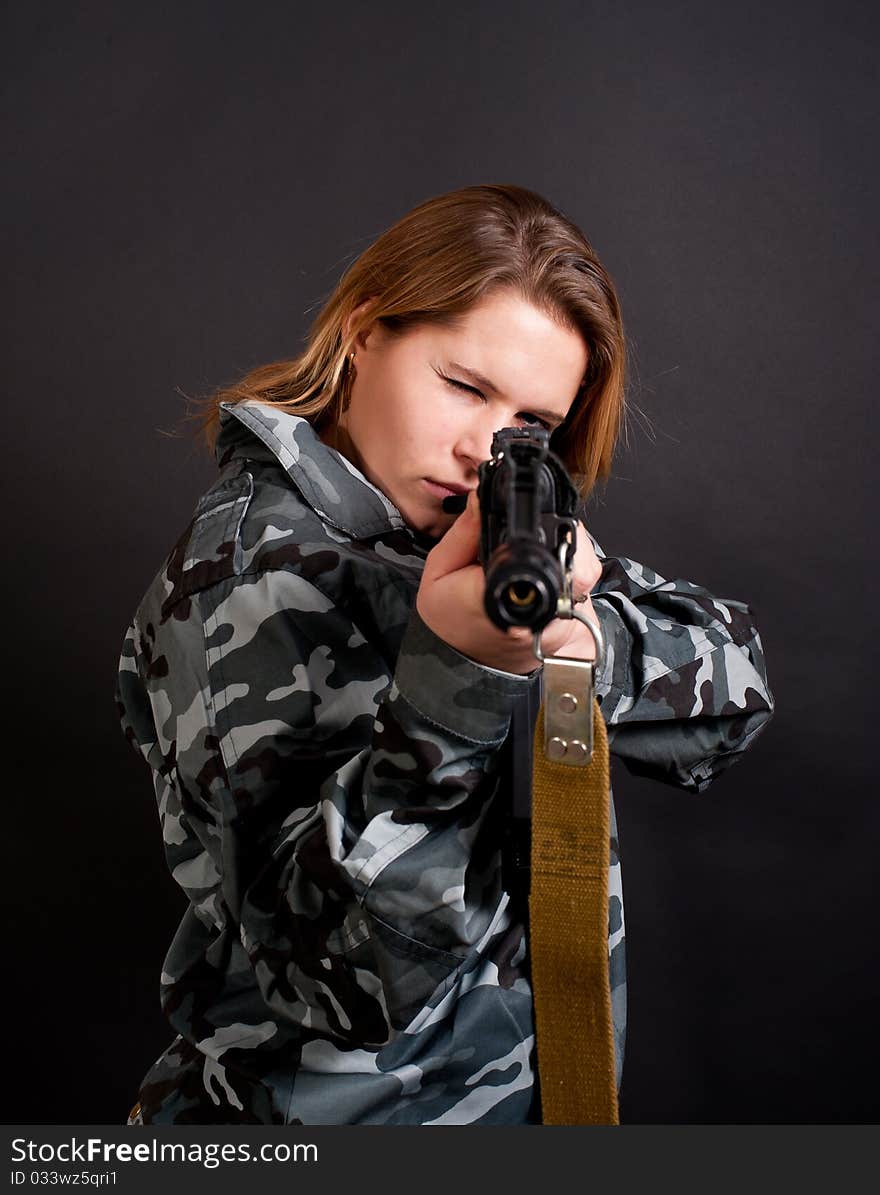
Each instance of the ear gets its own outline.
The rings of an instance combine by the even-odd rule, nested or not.
[[[371,307],[375,305],[377,301],[375,297],[369,297],[358,305],[344,320],[342,330],[344,342],[348,342],[351,335],[352,328],[357,326],[364,318]],[[354,349],[365,347],[367,339],[376,326],[374,322],[367,322],[361,326],[351,346]]]

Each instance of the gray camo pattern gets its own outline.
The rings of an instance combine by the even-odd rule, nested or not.
[[[137,608],[122,649],[116,699],[124,733],[151,769],[168,866],[189,904],[163,966],[160,1000],[176,1038],[145,1076],[138,1095],[143,1123],[519,1124],[540,1123],[524,900],[504,882],[499,849],[512,776],[505,764],[511,711],[535,680],[494,672],[462,657],[431,633],[413,608],[429,541],[408,529],[383,494],[300,420],[263,403],[224,407],[217,450],[220,473]],[[612,751],[632,771],[697,793],[740,757],[773,715],[764,658],[751,608],[623,558],[608,558],[595,546],[604,568],[592,598],[607,641],[607,659],[596,685]],[[625,1024],[624,920],[616,828],[612,822],[609,946],[619,1081]]]

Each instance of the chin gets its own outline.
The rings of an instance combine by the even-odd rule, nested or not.
[[[405,524],[412,530],[421,534],[434,537],[442,536],[454,520],[454,516],[447,516],[437,504],[420,501],[406,501],[402,495],[398,496],[385,491],[388,497],[400,514]]]
[[[441,538],[444,535],[451,525],[452,520],[444,521],[423,519],[418,521],[410,521],[408,524],[412,529],[422,535],[437,539]]]
[[[411,529],[421,534],[434,538],[441,538],[451,526],[455,520],[455,516],[448,515],[443,512],[432,512],[428,514],[424,513],[414,515],[408,512],[400,511],[404,520]]]
[[[450,519],[442,523],[433,523],[429,526],[423,529],[422,533],[430,537],[437,539],[442,538],[451,526],[454,519]]]

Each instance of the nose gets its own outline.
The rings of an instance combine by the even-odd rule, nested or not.
[[[497,429],[497,413],[486,408],[471,413],[465,425],[461,428],[455,447],[455,454],[469,469],[476,471],[480,463],[490,458],[492,439]]]

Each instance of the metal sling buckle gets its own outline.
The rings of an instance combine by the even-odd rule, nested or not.
[[[536,632],[534,638],[534,655],[543,664],[544,752],[548,760],[575,767],[584,767],[590,764],[593,754],[593,693],[596,671],[601,668],[605,653],[604,637],[598,624],[577,609],[571,601],[570,574],[564,596],[559,598],[556,617],[577,619],[589,629],[595,644],[596,655],[593,661],[553,656],[545,658],[541,649],[541,631]]]

